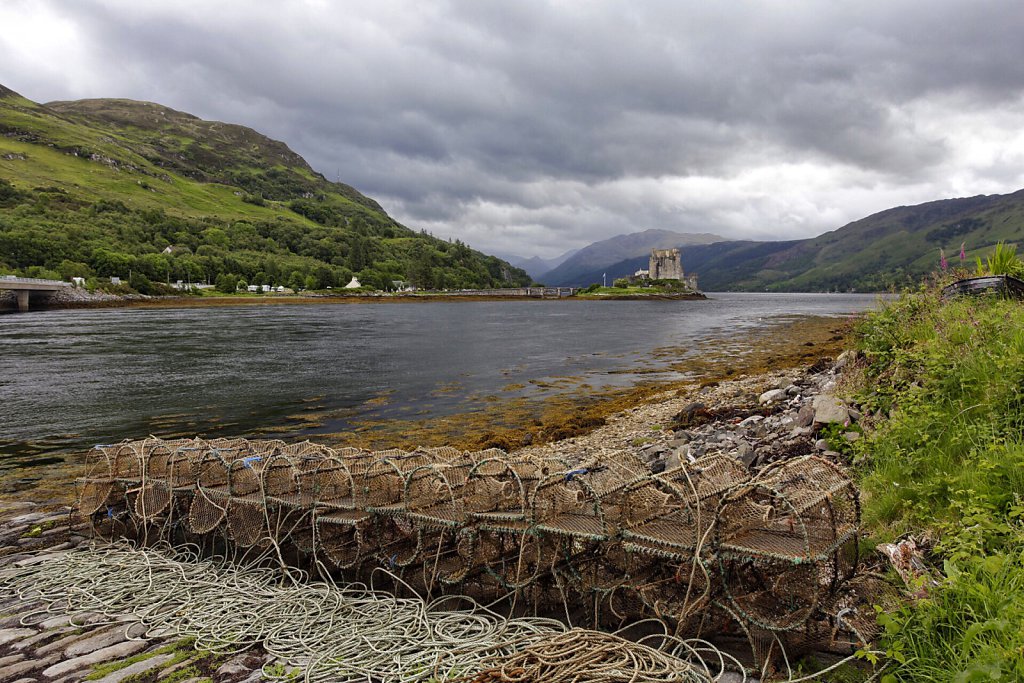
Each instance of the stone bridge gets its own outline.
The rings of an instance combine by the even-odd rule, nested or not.
[[[34,278],[24,278],[12,276],[0,276],[0,290],[12,290],[16,292],[18,310],[26,313],[29,309],[30,293],[49,293],[63,290],[72,286],[68,282]]]

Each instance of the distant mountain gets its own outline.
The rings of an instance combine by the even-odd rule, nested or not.
[[[725,240],[722,236],[706,233],[692,234],[653,229],[617,236],[591,244],[579,250],[564,262],[541,276],[541,280],[549,286],[584,285],[601,281],[600,275],[595,279],[588,280],[589,274],[621,261],[638,257],[649,257],[650,250],[701,244],[708,244]],[[609,272],[609,283],[612,276]]]
[[[230,281],[312,288],[344,286],[354,274],[365,284],[386,289],[395,280],[410,281],[422,287],[498,287],[530,283],[528,274],[497,258],[408,228],[391,218],[377,202],[348,185],[329,181],[286,145],[241,125],[210,121],[154,103],[119,99],[97,99],[37,104],[0,85],[0,274],[11,271],[43,277],[131,276],[136,290],[160,291],[154,283],[172,281]]]
[[[1002,241],[1024,245],[1024,189],[1011,194],[939,200],[914,206],[903,206],[883,211],[811,239],[773,242],[731,241],[682,248],[681,259],[685,272],[698,274],[700,287],[706,291],[879,291],[916,283],[923,276],[938,269],[940,264],[939,249],[944,250],[951,265],[958,265],[960,246],[964,242],[969,266],[976,255],[986,255],[997,242]],[[579,281],[599,281],[602,273],[607,271],[609,279],[633,273],[647,259],[638,257],[581,273]]]
[[[525,257],[514,255],[501,254],[499,256],[515,267],[523,269],[536,281],[540,281],[543,275],[559,265],[575,254],[578,250],[572,249],[556,257],[549,259],[543,259],[537,256],[529,257]]]

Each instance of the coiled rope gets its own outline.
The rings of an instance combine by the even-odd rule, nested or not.
[[[115,621],[129,614],[147,628],[147,635],[170,634],[194,639],[196,648],[217,653],[238,653],[258,645],[290,669],[300,669],[304,681],[381,682],[446,681],[629,682],[633,681],[707,683],[722,674],[672,655],[696,654],[706,646],[677,640],[669,653],[611,635],[580,629],[565,630],[563,623],[545,618],[506,618],[465,596],[447,596],[428,603],[418,598],[401,598],[362,584],[344,585],[312,580],[293,569],[289,574],[251,565],[234,565],[219,557],[201,557],[194,547],[141,548],[122,540],[113,544],[82,545],[70,551],[40,554],[29,563],[0,569],[0,590],[45,606],[22,617],[23,624],[37,623],[55,614],[100,613]],[[265,678],[281,677],[280,667],[264,668]]]

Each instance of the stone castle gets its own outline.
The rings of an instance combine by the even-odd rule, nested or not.
[[[684,282],[693,290],[697,291],[697,280],[696,275],[685,276],[678,248],[667,250],[652,250],[649,262],[648,276],[650,279],[677,280]]]
[[[652,279],[665,279],[682,280],[684,277],[684,273],[680,259],[680,253],[679,249],[673,249],[669,250],[652,250],[649,262],[649,277]]]

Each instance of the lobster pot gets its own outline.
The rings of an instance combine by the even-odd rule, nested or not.
[[[420,450],[410,453],[398,453],[378,456],[366,471],[363,478],[363,487],[365,494],[366,510],[388,514],[404,507],[403,497],[405,492],[406,478],[409,473],[422,466],[434,464],[434,457],[425,451]]]
[[[297,508],[301,506],[303,502],[300,489],[300,478],[302,473],[297,461],[291,456],[283,454],[267,456],[267,462],[262,471],[262,489],[268,502],[287,507]]]
[[[450,586],[461,584],[466,578],[483,570],[483,564],[479,561],[476,551],[477,534],[470,528],[463,527],[457,531],[441,530],[436,553],[430,547],[425,550],[424,574],[429,574],[432,580],[427,582],[431,586],[435,580],[443,585]]]
[[[197,534],[205,534],[211,532],[224,522],[230,495],[230,465],[224,458],[220,449],[211,449],[200,454],[196,471],[196,491],[192,498],[187,517],[187,524],[190,531]]]
[[[302,474],[301,491],[308,506],[316,506],[330,510],[353,510],[357,503],[355,480],[347,463],[344,458],[331,456],[319,462],[310,470]]]
[[[521,521],[527,518],[528,506],[526,487],[517,469],[511,465],[503,452],[500,457],[489,457],[479,460],[468,473],[462,497],[467,518],[472,521],[501,520]]]
[[[542,579],[549,576],[554,565],[563,558],[560,538],[551,539],[534,534],[497,533],[492,531],[480,534],[478,552],[485,564],[485,571],[496,580],[498,584],[507,590],[516,591],[534,585]]]
[[[267,524],[267,513],[265,505],[258,501],[231,497],[228,502],[225,517],[229,538],[238,546],[245,548],[253,546],[264,541],[268,541],[270,536]]]
[[[408,515],[414,520],[435,526],[455,528],[466,523],[466,510],[463,496],[469,474],[476,462],[469,457],[462,457],[456,460],[441,464],[424,465],[415,469],[407,476],[403,496],[404,506]]]
[[[722,501],[715,541],[721,579],[732,610],[751,625],[769,631],[784,631],[802,628],[822,602],[829,600],[840,583],[850,578],[856,566],[856,541],[859,519],[859,503],[856,488],[838,467],[818,457],[808,456],[782,463],[765,471],[748,485],[733,491]]]
[[[98,480],[104,479],[109,480],[115,479],[114,468],[114,464],[115,454],[118,446],[98,445],[86,453],[84,460],[84,478]]]
[[[367,517],[359,512],[318,515],[314,516],[315,542],[317,551],[332,565],[338,569],[347,570],[357,568],[363,560],[364,552],[362,527],[365,523]]]
[[[175,465],[176,461],[184,460],[187,473],[188,455],[179,449],[192,445],[191,441],[187,440],[159,441],[143,441],[142,456],[145,466],[143,470],[147,479],[161,482],[166,484],[170,482],[173,470],[178,469]]]
[[[649,612],[670,620],[676,624],[679,632],[695,635],[705,632],[708,610],[719,593],[718,575],[705,559],[699,556],[675,556],[671,559],[666,558],[655,564],[647,564],[642,573],[638,571],[638,578],[635,583],[637,596]]]
[[[191,442],[178,447],[175,451],[168,464],[167,471],[167,482],[170,488],[175,491],[184,491],[194,488],[197,482],[199,466],[206,449],[201,443]]]
[[[679,497],[700,501],[711,501],[703,507],[715,509],[722,496],[734,488],[749,481],[750,474],[747,468],[737,459],[727,455],[711,455],[662,473],[656,477],[661,481],[675,488]]]
[[[303,553],[311,553],[315,551],[316,538],[316,534],[311,515],[306,515],[295,525],[288,531],[287,538],[295,549]]]
[[[533,495],[532,508],[532,521],[535,529],[544,533],[598,541],[609,539],[609,531],[600,502],[598,493],[589,482],[586,468],[550,475],[539,482]]]
[[[76,501],[73,513],[75,517],[88,517],[110,508],[124,508],[125,500],[124,488],[121,484],[106,478],[97,479],[81,478],[76,480]]]
[[[387,514],[375,516],[371,530],[373,555],[385,566],[393,568],[410,566],[420,560],[423,539],[418,526],[401,511],[393,511]]]
[[[146,523],[151,523],[169,510],[172,498],[172,492],[164,481],[148,481],[137,489],[134,499],[133,512],[140,520]]]
[[[262,475],[268,456],[261,454],[252,454],[233,460],[229,466],[229,492],[233,500],[257,502],[261,504],[265,502],[262,484]]]
[[[141,481],[143,474],[143,458],[137,447],[141,447],[141,442],[124,442],[113,448],[112,461],[112,475],[118,480],[123,482],[127,485],[138,485]]]

